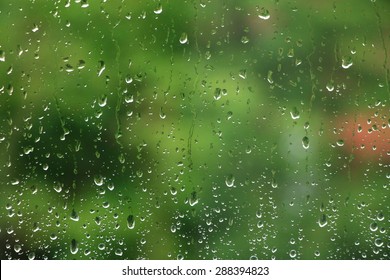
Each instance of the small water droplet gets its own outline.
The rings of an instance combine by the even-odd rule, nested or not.
[[[197,204],[198,203],[198,199],[197,194],[195,191],[191,193],[191,198],[190,196],[189,202],[190,206],[193,206]]]
[[[384,244],[382,239],[380,238],[376,238],[374,244],[375,242],[375,246],[380,247],[384,246],[382,245]]]
[[[246,44],[250,41],[248,37],[246,36],[242,36],[241,41],[243,44]]]
[[[5,60],[5,52],[2,50],[0,50],[0,62],[4,62]]]
[[[343,57],[342,60],[342,68],[346,69],[350,68],[353,64],[352,58],[350,57]]]
[[[55,184],[53,188],[54,188],[54,190],[58,193],[60,193],[62,190],[63,185],[60,183],[56,183],[58,184]]]
[[[230,175],[226,176],[225,181],[225,183],[227,187],[233,187],[235,179],[235,178],[232,174],[228,174]]]
[[[185,44],[188,43],[188,37],[186,33],[184,31],[181,35],[179,40],[181,44]]]
[[[118,248],[118,249],[115,250],[115,255],[120,256],[124,255],[123,254],[123,251],[122,250]]]
[[[370,224],[370,229],[373,233],[374,232],[378,229],[378,224],[375,222],[374,222]]]
[[[157,14],[161,14],[163,10],[162,7],[161,3],[160,2],[154,10],[154,13]]]
[[[69,64],[66,64],[65,67],[65,71],[69,73],[73,72],[74,70],[73,66]]]
[[[270,18],[270,14],[268,10],[263,7],[262,7],[258,16],[260,19],[264,20],[268,20]]]
[[[32,32],[34,32],[34,33],[38,31],[39,29],[39,27],[35,24],[33,24]]]
[[[302,145],[304,149],[308,149],[309,147],[309,139],[306,135],[305,137],[303,137],[302,141]]]
[[[85,66],[85,61],[83,60],[79,60],[77,68],[80,70],[84,68]]]
[[[105,69],[105,65],[104,61],[99,61],[98,64],[98,70],[97,74],[98,72],[98,76],[99,78]]]
[[[129,215],[127,218],[127,227],[130,229],[134,229],[135,225],[134,215],[133,217],[133,215]]]
[[[34,260],[35,258],[35,252],[29,252],[28,257],[29,260]]]
[[[133,78],[129,75],[128,74],[125,78],[125,82],[128,84],[132,83],[133,82]]]
[[[334,89],[334,82],[332,81],[328,82],[326,85],[326,89],[330,92],[332,92]]]
[[[293,107],[293,108],[290,113],[292,119],[295,120],[300,118],[300,113],[296,107]]]
[[[107,95],[103,94],[98,100],[98,105],[101,107],[105,107],[107,103]]]
[[[295,251],[294,249],[290,251],[289,254],[291,258],[295,258],[297,254],[296,249]]]
[[[20,244],[15,244],[14,246],[14,250],[17,254],[18,253],[20,252],[22,248]]]
[[[104,182],[104,177],[100,175],[95,175],[94,178],[94,182],[96,185],[97,186],[102,186]]]
[[[221,88],[216,88],[214,94],[214,98],[215,100],[219,100],[220,99],[222,95],[221,92]]]
[[[383,221],[384,219],[384,214],[381,212],[379,212],[377,216],[377,220],[379,221]]]
[[[88,4],[87,0],[82,0],[81,2],[81,6],[82,8],[86,8],[89,7],[89,2]]]
[[[344,141],[341,139],[340,139],[336,142],[337,146],[341,146],[339,147],[344,146]]]
[[[70,246],[70,250],[71,254],[77,254],[78,250],[79,250],[78,246],[78,242],[74,239],[72,239],[71,242]]]
[[[105,250],[106,246],[105,247],[105,243],[99,243],[98,245],[98,249],[101,250]]]
[[[319,226],[321,227],[325,227],[327,224],[327,219],[325,214],[322,214],[319,220],[318,221]]]
[[[70,219],[74,221],[79,221],[79,216],[77,212],[76,213],[75,209],[72,209],[72,210],[71,214]]]
[[[274,178],[272,178],[271,183],[272,188],[277,188],[278,185],[276,179]]]

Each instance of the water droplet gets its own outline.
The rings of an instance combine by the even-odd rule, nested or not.
[[[85,61],[83,60],[79,60],[77,68],[80,70],[84,68],[85,66]]]
[[[375,246],[380,247],[384,246],[382,245],[384,244],[382,239],[380,238],[376,238],[374,244],[375,242]]]
[[[350,68],[353,64],[352,58],[350,57],[343,57],[342,60],[342,68],[346,69]]]
[[[86,8],[89,7],[89,2],[88,4],[87,0],[82,0],[81,2],[81,6],[82,8]]]
[[[272,178],[271,183],[272,188],[277,188],[278,185],[276,179],[274,178]]]
[[[128,84],[132,83],[133,82],[133,78],[129,75],[128,74],[125,78],[125,82]]]
[[[177,260],[183,260],[184,258],[185,257],[181,254],[178,254],[177,256]]]
[[[258,16],[260,19],[264,20],[268,20],[270,18],[270,14],[268,10],[263,7],[263,9],[262,7]]]
[[[186,44],[188,41],[188,37],[186,33],[184,32],[183,32],[179,40],[181,44]]]
[[[227,187],[233,187],[235,179],[235,178],[232,174],[228,174],[230,175],[226,176],[225,181],[225,183]]]
[[[129,215],[127,218],[127,227],[130,229],[134,229],[135,225],[134,215],[133,217],[133,215]]]
[[[17,254],[18,253],[20,252],[22,248],[20,244],[15,244],[14,246],[14,250]]]
[[[35,24],[33,24],[32,32],[34,32],[34,33],[38,31],[39,29],[39,27]]]
[[[384,214],[381,212],[379,212],[377,216],[377,220],[379,221],[383,221],[384,219]]]
[[[246,36],[242,36],[241,41],[243,44],[247,44],[249,42],[249,38]]]
[[[15,178],[15,180],[14,178],[11,182],[11,185],[17,185],[21,182],[19,180]]]
[[[344,141],[341,139],[336,142],[337,146],[341,146],[339,147],[344,146]]]
[[[123,254],[123,251],[122,250],[118,248],[118,249],[115,250],[115,255],[120,256],[124,255]]]
[[[295,120],[300,118],[300,114],[297,108],[295,107],[294,106],[290,113],[292,119]]]
[[[156,14],[161,14],[163,10],[162,7],[161,3],[159,3],[155,9],[154,12]]]
[[[197,194],[195,191],[191,193],[191,198],[190,196],[189,202],[190,206],[193,206],[197,204],[198,203],[198,199]]]
[[[247,75],[246,69],[243,69],[239,71],[239,77],[243,79],[246,79]]]
[[[103,94],[98,100],[98,105],[101,107],[105,107],[107,103],[107,95]]]
[[[325,214],[322,214],[319,220],[318,221],[319,226],[321,227],[325,227],[327,224],[327,219]]]
[[[2,50],[0,50],[0,62],[4,62],[5,60],[5,52]]]
[[[334,82],[332,81],[328,82],[326,85],[326,89],[330,92],[332,92],[334,89]]]
[[[75,209],[72,209],[72,210],[71,214],[70,219],[74,221],[79,221],[79,216],[77,212],[76,213]]]
[[[305,137],[303,137],[302,141],[302,145],[304,149],[308,149],[309,147],[309,139],[306,135]]]
[[[96,185],[97,186],[102,186],[104,182],[104,177],[100,175],[95,175],[94,178],[94,182]]]
[[[62,190],[63,185],[60,183],[56,183],[58,184],[55,184],[53,188],[54,188],[54,190],[58,193],[60,193]]]
[[[375,222],[374,222],[370,224],[370,230],[374,232],[378,229],[378,224]]]
[[[289,253],[289,254],[291,258],[295,258],[297,254],[296,250],[292,249]]]
[[[69,73],[73,72],[74,70],[73,66],[69,64],[66,64],[65,67],[65,71]]]
[[[104,61],[99,61],[98,64],[98,76],[99,78],[105,69],[105,65]]]
[[[29,252],[28,257],[29,260],[34,260],[35,258],[35,252]]]
[[[267,81],[271,84],[275,83],[274,82],[272,77],[273,73],[273,71],[269,70],[267,76]]]
[[[220,88],[216,88],[214,94],[214,98],[215,100],[219,100],[221,98],[222,94],[221,93],[221,89]]]
[[[77,254],[78,250],[79,250],[78,246],[78,242],[74,239],[72,239],[71,242],[70,246],[70,250],[71,254]]]

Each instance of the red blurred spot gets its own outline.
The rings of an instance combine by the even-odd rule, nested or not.
[[[340,135],[339,133],[340,140],[344,141],[343,149],[348,153],[352,153],[357,160],[379,160],[390,161],[390,124],[389,113],[385,114],[384,112],[374,114],[367,112],[361,112],[349,115],[341,119],[339,123]]]

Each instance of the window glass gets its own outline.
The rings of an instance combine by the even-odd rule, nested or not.
[[[278,1],[187,0],[179,1],[61,0],[55,1],[0,1],[0,206],[0,254],[2,259],[389,259],[390,103],[390,1],[346,1]]]

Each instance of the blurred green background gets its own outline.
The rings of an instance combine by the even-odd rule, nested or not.
[[[341,1],[164,0],[160,1],[87,0],[30,1],[0,1],[0,178],[1,188],[0,233],[0,259],[389,259],[390,107],[389,71],[390,25],[390,1],[351,0]]]

